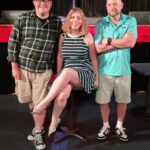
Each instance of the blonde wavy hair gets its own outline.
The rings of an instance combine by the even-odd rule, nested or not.
[[[70,33],[71,35],[72,30],[71,32],[70,24],[70,20],[73,14],[78,12],[79,13],[80,13],[82,19],[82,23],[80,29],[80,35],[86,35],[88,32],[88,24],[87,24],[85,15],[82,9],[77,7],[74,7],[76,8],[72,8],[69,12],[68,15],[67,15],[62,27],[63,32],[66,33]]]

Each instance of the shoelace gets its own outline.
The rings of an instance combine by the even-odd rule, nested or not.
[[[32,133],[32,135],[35,135],[36,131],[35,128],[33,128]],[[45,131],[43,126],[41,133],[43,134]]]
[[[41,133],[37,133],[36,132],[35,137],[37,144],[42,144],[43,142],[42,136]]]

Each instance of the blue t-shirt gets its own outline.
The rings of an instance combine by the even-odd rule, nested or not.
[[[119,48],[117,49],[109,52],[105,52],[98,55],[98,60],[99,66],[98,64],[99,73],[103,75],[114,76],[118,76],[127,75],[131,74],[130,59],[130,48],[125,48],[119,49]],[[131,16],[128,16],[124,14],[121,14],[121,18],[118,24],[116,25],[110,22],[109,17],[109,16],[104,17],[103,19],[97,22],[96,26],[94,39],[96,44],[101,44],[103,38],[113,38],[117,39],[118,38],[122,38],[126,32],[131,32],[133,33],[135,38],[137,37],[137,23],[135,18]]]

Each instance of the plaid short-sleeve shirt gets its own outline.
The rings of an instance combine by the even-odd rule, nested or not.
[[[55,15],[51,13],[50,12],[49,18],[46,19],[44,23],[36,17],[35,12],[34,10],[27,12],[18,17],[14,24],[9,40],[8,45],[8,56],[7,58],[9,62],[17,62],[22,69],[32,72],[39,73],[44,72],[52,67],[52,66],[54,62],[54,47],[58,39],[59,35],[61,31],[61,26],[62,24],[60,19]]]

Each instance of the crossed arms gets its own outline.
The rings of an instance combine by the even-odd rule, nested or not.
[[[125,48],[133,48],[136,42],[136,38],[134,36],[132,32],[126,32],[122,38],[117,38],[119,39],[112,38],[111,44],[109,46],[107,43],[107,39],[105,38],[103,39],[101,44],[95,44],[97,53],[100,53],[113,50],[120,48],[118,49]]]

